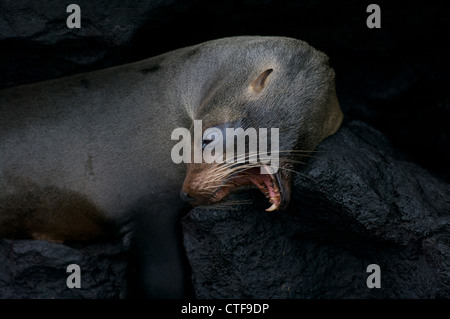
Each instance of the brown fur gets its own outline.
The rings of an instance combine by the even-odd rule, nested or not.
[[[334,74],[325,55],[299,40],[289,38],[248,36],[226,38],[203,43],[137,62],[90,73],[12,88],[0,91],[0,237],[29,238],[59,241],[103,238],[112,229],[132,229],[133,273],[137,275],[136,282],[148,296],[181,297],[185,275],[183,245],[177,224],[184,207],[177,195],[185,177],[184,190],[193,196],[203,194],[202,202],[208,204],[208,189],[201,181],[212,182],[210,175],[213,165],[189,164],[187,176],[185,166],[173,163],[170,154],[174,144],[170,137],[173,130],[180,127],[189,128],[194,119],[202,119],[205,129],[212,126],[267,128],[279,127],[280,133],[280,149],[284,152],[278,177],[283,188],[283,202],[289,202],[291,158],[299,161],[298,150],[314,150],[323,139],[337,130],[343,118],[334,89]]]
[[[4,238],[11,238],[45,240],[54,242],[77,241],[87,241],[97,239],[106,238],[113,235],[113,225],[97,207],[85,196],[67,190],[49,187],[41,189],[36,188],[32,191],[5,196],[1,201],[0,232]]]

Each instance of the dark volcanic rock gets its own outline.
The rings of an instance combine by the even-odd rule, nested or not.
[[[40,298],[51,299],[74,298],[119,298],[124,296],[126,284],[124,280],[125,269],[127,264],[124,252],[119,243],[102,243],[70,246],[42,241],[22,240],[0,240],[0,298]],[[68,288],[66,282],[71,273],[67,273],[67,267],[72,264],[77,264],[81,271],[81,288]]]
[[[351,122],[344,125],[339,132],[322,143],[315,154],[295,177],[291,204],[286,212],[265,212],[267,202],[258,191],[235,195],[240,199],[251,199],[255,204],[237,206],[233,209],[223,210],[199,208],[193,209],[182,221],[187,255],[192,269],[192,278],[196,296],[202,298],[450,298],[450,186],[432,176],[422,168],[404,160],[393,151],[385,137],[379,132],[360,122]],[[126,296],[125,270],[126,266],[126,252],[121,243],[117,242],[77,245],[64,245],[40,241],[18,240],[0,240],[0,298],[118,298]],[[82,289],[68,289],[66,267],[71,264],[78,264],[81,268]],[[366,280],[369,275],[366,271],[369,264],[378,264],[381,268],[381,289],[367,289]]]
[[[195,0],[185,1],[181,3],[171,0],[116,1],[102,0],[95,1],[83,0],[76,1],[80,8],[81,28],[69,29],[65,23],[70,14],[65,11],[70,3],[57,0],[48,0],[44,2],[38,2],[30,0],[20,1],[5,0],[0,2],[0,44],[2,48],[0,52],[0,87],[40,81],[72,74],[90,71],[131,61],[130,54],[136,61],[136,53],[141,57],[138,50],[133,54],[126,51],[133,51],[132,42],[139,30],[148,24],[150,32],[146,34],[145,45],[150,47],[154,46],[152,42],[160,36],[160,31],[165,23],[164,18],[176,12],[189,7]]]
[[[185,244],[192,268],[195,291],[199,298],[450,298],[450,244],[449,240],[450,222],[450,185],[435,178],[421,168],[398,157],[380,133],[360,122],[353,122],[343,126],[339,132],[322,143],[314,156],[296,177],[292,204],[287,212],[266,213],[264,208],[267,203],[258,192],[252,194],[257,207],[242,205],[234,211],[195,208],[183,221]],[[378,264],[381,268],[381,289],[367,289],[366,280],[369,275],[365,270],[369,264]]]

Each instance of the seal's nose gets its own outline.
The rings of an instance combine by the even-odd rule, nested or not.
[[[190,197],[187,193],[182,190],[180,192],[180,196],[183,201],[186,202],[190,202],[195,201],[195,199]]]

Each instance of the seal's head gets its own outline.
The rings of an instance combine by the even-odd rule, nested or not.
[[[269,200],[272,206],[267,211],[283,209],[288,205],[291,191],[291,173],[297,163],[304,161],[323,139],[336,132],[342,121],[343,116],[335,93],[334,72],[329,66],[327,56],[301,41],[287,38],[257,37],[225,41],[220,56],[225,58],[211,57],[209,71],[214,74],[193,115],[194,119],[202,122],[194,121],[191,131],[194,137],[191,144],[192,160],[187,166],[187,173],[181,192],[182,199],[194,205],[210,205],[221,201],[231,192],[244,186],[257,186]]]

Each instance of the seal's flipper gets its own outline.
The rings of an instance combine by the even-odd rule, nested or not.
[[[166,201],[160,200],[156,202],[149,203],[147,207],[142,207],[135,214],[127,275],[128,279],[127,298],[134,298],[179,299],[193,296],[192,285],[190,279],[190,270],[184,250],[181,226],[180,222],[181,218],[189,207],[184,205],[180,199],[179,204],[173,200]]]

